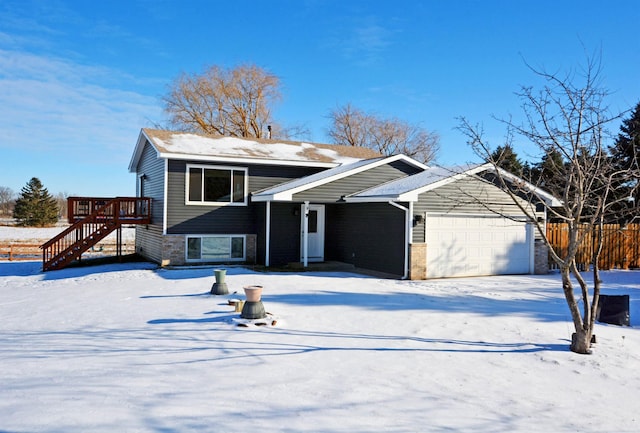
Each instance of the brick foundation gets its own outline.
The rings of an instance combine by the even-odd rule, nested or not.
[[[185,264],[185,235],[166,235],[162,237],[162,257],[160,265],[163,266],[177,266]]]
[[[426,255],[427,247],[426,243],[411,243],[409,251],[409,279],[414,280],[424,280],[427,278],[426,259]]]
[[[534,245],[534,273],[539,275],[542,274],[546,274],[549,272],[548,257],[548,248],[546,244],[541,239],[536,239]]]

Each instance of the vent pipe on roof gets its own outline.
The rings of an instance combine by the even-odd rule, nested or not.
[[[271,139],[272,137],[272,129],[271,125],[269,125],[267,126],[268,132],[268,138]]]

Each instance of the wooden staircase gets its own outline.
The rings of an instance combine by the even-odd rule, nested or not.
[[[63,268],[75,260],[80,260],[81,255],[115,230],[118,230],[117,239],[117,255],[121,256],[121,228],[123,224],[151,224],[151,198],[129,197],[102,198],[68,197],[68,219],[71,226],[44,244],[40,246],[43,252],[43,271],[57,270]]]

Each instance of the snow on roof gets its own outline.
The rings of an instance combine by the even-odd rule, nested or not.
[[[280,184],[276,186],[259,191],[253,194],[253,201],[269,200],[273,199],[281,194],[286,193],[288,197],[294,193],[310,187],[343,177],[346,175],[353,173],[384,160],[388,158],[380,157],[378,158],[368,159],[340,165],[336,167],[329,169],[301,178]]]
[[[439,186],[440,183],[455,179],[461,175],[470,174],[470,172],[483,165],[479,164],[477,165],[470,165],[451,167],[432,166],[423,171],[413,175],[391,181],[368,189],[351,195],[346,200],[354,199],[352,200],[377,198],[384,199],[396,199],[405,194],[412,193],[418,191],[423,192],[434,187]]]
[[[263,163],[276,161],[283,162],[328,166],[353,162],[358,160],[380,156],[380,154],[368,148],[310,143],[301,142],[220,136],[209,136],[187,133],[148,129],[144,128],[142,132],[156,149],[160,158],[219,159],[250,159],[258,163]]]

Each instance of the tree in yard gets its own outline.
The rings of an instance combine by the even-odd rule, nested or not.
[[[27,226],[37,226],[42,227],[55,224],[58,220],[58,207],[56,201],[44,187],[39,179],[34,177],[21,189],[21,193],[16,202],[13,215],[20,225]]]
[[[494,150],[490,156],[490,159],[496,162],[498,166],[514,174],[521,176],[524,168],[522,162],[520,161],[511,144],[507,144],[503,146],[499,146]]]
[[[9,215],[14,205],[15,200],[15,195],[12,189],[4,186],[0,186],[0,215]]]
[[[59,218],[62,217],[66,217],[68,209],[68,202],[69,194],[66,192],[63,193],[61,192],[57,194],[56,193],[55,199],[58,209],[59,214]]]
[[[271,106],[281,98],[279,78],[256,65],[242,65],[232,69],[225,69],[218,66],[211,66],[201,74],[189,75],[185,73],[176,78],[170,86],[168,94],[163,97],[164,109],[168,116],[171,124],[181,130],[198,133],[257,138],[269,137],[270,132],[268,126],[275,123],[272,117]]]
[[[435,133],[426,130],[420,127],[395,118],[386,119],[375,115],[364,112],[348,104],[333,111],[328,115],[331,123],[328,133],[334,143],[342,145],[359,146],[371,148],[385,155],[391,155],[401,153],[414,158],[424,163],[429,163],[435,159],[439,148],[439,136]]]
[[[606,154],[606,125],[621,116],[608,114],[605,102],[608,92],[599,85],[600,64],[589,57],[585,67],[578,72],[573,71],[563,75],[530,68],[532,72],[543,79],[545,84],[537,92],[531,87],[522,87],[519,93],[526,121],[521,126],[509,120],[502,120],[510,129],[536,146],[547,159],[546,165],[541,163],[537,186],[551,178],[552,191],[561,202],[560,206],[552,207],[545,202],[530,182],[511,182],[498,171],[497,182],[536,226],[540,236],[548,248],[550,257],[559,266],[565,299],[570,311],[575,330],[570,348],[574,353],[589,354],[599,299],[601,279],[598,263],[603,244],[603,224],[612,213],[617,202],[614,196],[615,188],[623,179],[638,175],[637,166],[614,167]],[[536,219],[535,206],[521,206],[522,196],[544,207],[548,215],[567,224],[569,241],[566,251],[555,249],[546,236],[545,223]],[[593,273],[593,283],[590,287],[576,263],[578,249],[586,233],[581,227],[584,223],[589,224],[596,239],[590,262]],[[462,117],[459,129],[465,134],[476,153],[492,163],[497,169],[499,161],[493,158],[489,143],[485,142],[480,129]],[[574,279],[579,286],[574,289]]]
[[[566,180],[565,163],[561,153],[555,149],[551,149],[543,155],[540,162],[532,164],[528,169],[527,176],[532,183],[541,187],[548,191],[556,197],[561,197]]]
[[[618,136],[614,144],[610,149],[610,155],[612,159],[612,166],[614,170],[637,170],[640,165],[640,103],[638,103],[628,118],[623,119]],[[615,192],[614,199],[619,201],[619,205],[615,207],[620,213],[624,213],[629,207],[637,206],[640,199],[637,186],[640,178],[636,177],[631,177],[622,181],[617,187]],[[629,217],[632,218],[638,216],[637,212]]]

